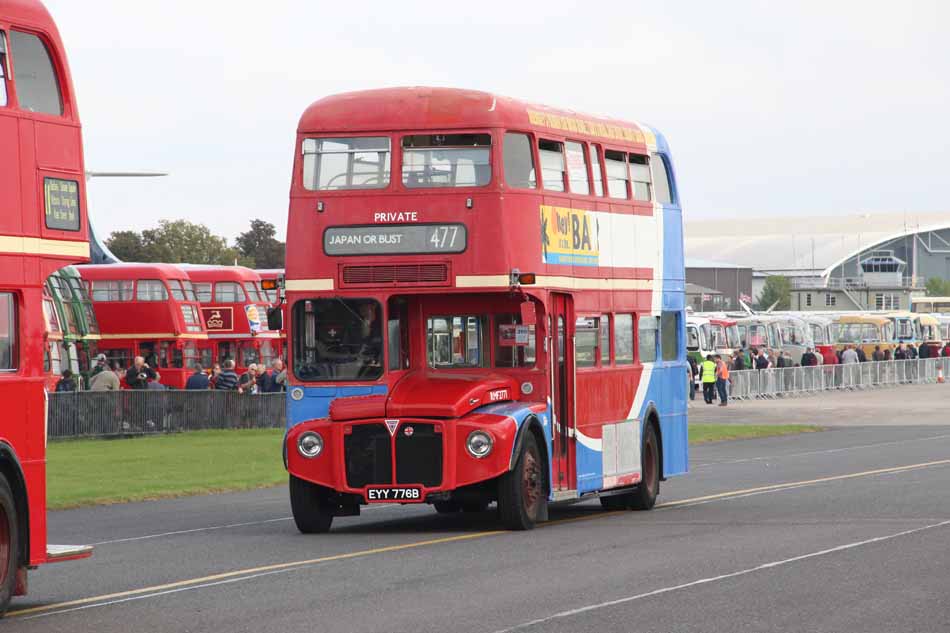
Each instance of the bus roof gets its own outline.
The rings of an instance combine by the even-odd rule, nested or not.
[[[849,314],[847,315],[841,315],[837,320],[838,323],[849,324],[859,324],[866,323],[881,326],[886,324],[890,321],[886,316]]]
[[[402,130],[482,128],[499,127],[544,131],[588,140],[644,147],[653,146],[666,151],[666,144],[661,135],[646,125],[524,102],[511,98],[474,90],[428,87],[395,87],[337,94],[317,100],[306,109],[299,120],[298,133],[305,134],[321,132],[333,133]]]
[[[118,264],[85,265],[75,266],[81,277],[88,280],[158,279],[185,279],[189,276],[176,266],[171,264],[157,263],[120,263]]]
[[[225,281],[254,281],[259,282],[261,278],[257,272],[249,268],[242,266],[204,265],[182,264],[178,264],[174,266],[185,272],[192,281],[204,282]]]

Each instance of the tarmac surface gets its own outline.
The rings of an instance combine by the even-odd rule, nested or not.
[[[906,424],[927,425],[950,425],[950,383],[943,384],[905,385],[862,390],[844,390],[819,393],[814,395],[752,400],[730,401],[727,407],[712,406],[704,404],[701,392],[697,392],[696,400],[690,402],[689,417],[691,423],[811,424],[826,426],[862,426],[873,425],[886,426]]]
[[[330,535],[299,535],[290,519],[286,489],[282,488],[49,513],[51,543],[97,543],[93,559],[41,568],[31,574],[30,595],[15,600],[3,630],[44,632],[215,631],[267,633],[295,631],[476,632],[518,631],[689,632],[731,631],[946,632],[950,621],[950,428],[939,404],[927,415],[898,416],[906,425],[876,426],[877,414],[856,414],[855,425],[795,436],[706,444],[691,449],[691,474],[663,482],[658,507],[652,512],[604,512],[596,501],[552,510],[550,522],[529,533],[499,532],[493,514],[442,516],[428,506],[374,506],[359,517],[337,519]],[[893,396],[889,410],[911,404],[910,387],[874,392]],[[789,422],[787,401],[773,401],[767,418]],[[838,418],[819,409],[812,421],[827,426]],[[933,386],[923,392],[929,400],[943,388]],[[723,408],[731,414],[748,409],[745,404]]]

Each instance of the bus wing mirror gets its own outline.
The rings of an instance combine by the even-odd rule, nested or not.
[[[272,307],[267,309],[267,321],[269,330],[274,331],[278,331],[283,328],[282,317],[282,308],[278,307]]]
[[[521,315],[521,325],[536,325],[537,322],[535,304],[531,301],[526,301],[521,303],[520,307]]]

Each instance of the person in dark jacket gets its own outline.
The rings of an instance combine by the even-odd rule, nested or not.
[[[733,357],[732,371],[741,371],[745,369],[745,359],[742,350],[736,350]]]
[[[894,352],[894,360],[903,360],[907,359],[907,354],[905,349],[903,343],[899,343],[898,346]]]
[[[202,366],[200,363],[195,363],[195,372],[187,379],[185,387],[186,390],[205,390],[209,389],[210,385],[209,379]]]
[[[919,356],[916,347],[912,343],[907,344],[906,359],[911,360],[915,359]]]
[[[865,352],[862,346],[856,346],[855,350],[857,354],[859,362],[867,362],[867,357]]]
[[[872,360],[876,362],[884,360],[884,354],[881,350],[880,345],[876,345],[872,354]]]
[[[689,396],[690,400],[695,400],[696,386],[696,381],[698,377],[699,371],[697,364],[694,358],[688,355],[687,359],[689,367],[689,372],[688,376],[689,380]]]
[[[215,390],[236,391],[238,387],[239,379],[238,375],[234,371],[235,364],[233,360],[226,360],[223,364],[223,368],[221,372],[217,377],[215,384]]]
[[[55,387],[55,392],[73,392],[77,391],[77,385],[71,370],[67,369],[62,371],[62,375]]]
[[[801,360],[801,365],[804,367],[816,366],[818,362],[817,358],[812,349],[813,348],[808,348],[803,354]]]
[[[156,379],[155,371],[147,364],[142,356],[136,356],[131,367],[127,370],[125,378],[128,388],[133,389],[146,389],[148,381]]]
[[[919,359],[925,359],[930,357],[930,353],[931,349],[930,346],[925,343],[922,343],[919,348]]]

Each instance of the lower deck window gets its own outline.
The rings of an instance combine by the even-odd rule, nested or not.
[[[348,299],[332,298],[297,301],[293,309],[293,338],[294,352],[293,371],[299,379],[309,381],[356,380],[376,380],[383,374],[383,342],[380,303],[371,299]]]
[[[471,315],[443,316],[429,317],[427,321],[427,355],[428,365],[433,368],[465,368],[482,367],[486,366],[485,347],[483,340],[483,317]]]
[[[533,367],[536,361],[536,334],[534,325],[522,325],[520,317],[514,314],[500,314],[495,317],[495,366],[499,368],[510,368]]]

